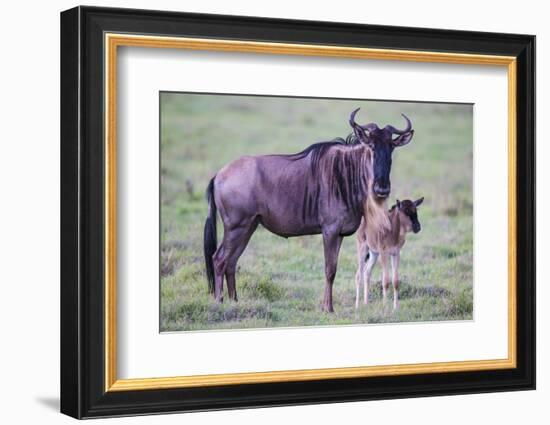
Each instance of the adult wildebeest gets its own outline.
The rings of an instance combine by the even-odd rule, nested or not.
[[[351,113],[349,121],[353,131],[346,139],[338,138],[331,141],[317,143],[296,154],[278,154],[241,157],[222,168],[208,184],[207,197],[209,208],[204,230],[204,251],[209,289],[219,303],[223,300],[223,279],[226,275],[229,299],[237,300],[235,276],[236,265],[252,234],[260,223],[268,230],[285,238],[304,235],[323,234],[326,284],[322,310],[333,312],[332,287],[336,272],[339,251],[343,237],[353,234],[357,229],[364,214],[372,225],[387,225],[387,214],[384,200],[390,194],[390,174],[393,150],[410,142],[414,132],[410,121],[404,114],[407,124],[406,130],[399,130],[389,125],[381,129],[374,123],[361,126],[354,121],[357,109]],[[223,242],[217,248],[216,233],[216,212],[218,208],[224,227]]]

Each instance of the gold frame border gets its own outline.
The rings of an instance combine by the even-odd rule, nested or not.
[[[317,45],[170,37],[105,33],[105,40],[105,181],[105,340],[105,391],[124,391],[279,382],[400,375],[508,369],[517,367],[516,338],[517,325],[516,316],[517,301],[516,296],[516,244],[517,240],[516,221],[516,151],[517,140],[516,127],[516,58],[512,56],[501,56],[403,50],[379,49]],[[117,379],[116,366],[116,266],[117,262],[116,247],[116,198],[116,162],[116,142],[117,52],[119,46],[240,52],[274,54],[420,62],[505,66],[508,72],[508,357],[504,359],[354,367],[223,374],[184,376],[158,378]]]

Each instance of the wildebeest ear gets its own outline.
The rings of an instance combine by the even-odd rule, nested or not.
[[[400,200],[397,199],[396,202],[396,206],[399,210],[401,208],[401,204]]]
[[[372,142],[369,137],[367,132],[361,126],[357,125],[356,124],[353,128],[354,133],[358,141],[361,143],[368,144],[366,145],[372,146]]]
[[[371,144],[368,136],[364,129],[363,129],[359,126],[353,128],[354,133],[358,141],[365,144],[369,145]]]
[[[400,147],[405,145],[409,143],[411,140],[414,134],[414,130],[411,130],[411,131],[400,136],[393,140],[392,141],[393,146],[396,147]]]
[[[369,139],[366,129],[359,125],[355,122],[355,116],[360,109],[361,108],[358,108],[353,111],[352,112],[349,119],[349,123],[353,130],[355,135],[359,142],[364,143],[368,145],[371,145],[372,143]]]
[[[415,208],[416,207],[417,207],[422,204],[422,203],[424,199],[424,197],[419,198],[418,200],[414,201]]]

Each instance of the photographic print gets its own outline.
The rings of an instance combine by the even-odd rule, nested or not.
[[[535,389],[535,37],[531,35],[307,21],[79,6],[61,13],[61,340],[60,411],[75,418],[103,417],[508,391]]]
[[[165,92],[160,92],[160,231],[160,328],[161,332],[463,320],[473,320],[473,105],[467,104]]]

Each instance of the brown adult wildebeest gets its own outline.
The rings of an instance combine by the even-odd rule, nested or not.
[[[406,130],[399,130],[389,125],[381,129],[376,124],[358,125],[355,121],[356,110],[351,113],[349,121],[353,131],[346,139],[338,138],[331,141],[317,143],[296,154],[278,154],[241,157],[222,168],[208,184],[207,197],[209,208],[204,230],[204,251],[209,289],[219,303],[223,301],[223,279],[226,275],[229,299],[237,300],[235,274],[237,262],[259,223],[273,233],[286,238],[305,235],[323,234],[326,282],[322,310],[333,312],[332,287],[336,272],[339,251],[343,237],[353,234],[357,229],[364,214],[371,225],[388,226],[384,200],[390,193],[390,174],[393,149],[411,142],[414,132],[410,121],[404,114],[407,124]],[[216,237],[216,212],[218,208],[224,227],[223,241],[218,248]]]

